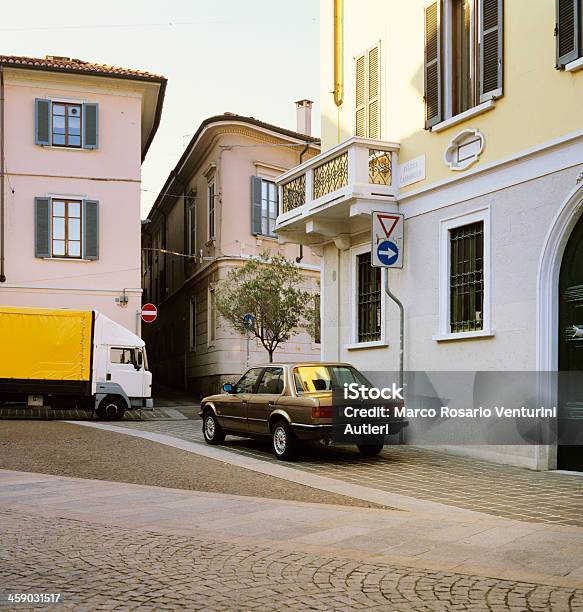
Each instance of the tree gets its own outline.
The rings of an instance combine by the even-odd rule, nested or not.
[[[216,308],[221,317],[231,324],[235,330],[243,334],[250,333],[260,340],[269,355],[269,362],[273,362],[273,353],[280,344],[284,343],[298,330],[303,328],[313,334],[315,315],[315,295],[301,287],[304,281],[301,271],[295,264],[279,254],[275,255],[264,252],[259,257],[246,261],[244,265],[229,272],[226,278],[219,283],[216,292]],[[253,322],[249,330],[245,325],[245,314],[253,315]]]

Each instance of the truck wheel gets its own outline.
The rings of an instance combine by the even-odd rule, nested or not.
[[[113,395],[108,395],[100,403],[96,411],[99,418],[106,420],[121,420],[123,417],[126,409],[124,401],[120,398]]]
[[[377,443],[379,444],[365,445],[356,445],[361,454],[368,457],[377,456],[382,451],[384,447],[384,443]]]
[[[212,411],[208,410],[204,415],[203,420],[203,435],[206,442],[211,445],[221,444],[225,438],[225,434],[220,426],[216,417]]]
[[[272,432],[272,444],[273,450],[277,458],[281,460],[291,460],[296,457],[298,448],[298,441],[290,427],[286,421],[280,420],[275,425]]]

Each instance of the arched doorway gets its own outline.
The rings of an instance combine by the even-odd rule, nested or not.
[[[562,264],[570,258],[564,256],[566,249],[582,216],[583,210],[583,185],[577,182],[560,207],[550,225],[544,241],[539,262],[537,290],[537,326],[536,349],[536,369],[540,372],[555,372],[559,370],[559,350],[564,332],[559,315],[561,298],[559,289]],[[557,459],[558,450],[557,445],[542,446],[537,447],[537,468],[542,470],[559,468],[566,469],[565,451],[561,450],[561,463]],[[552,406],[557,404],[557,388],[544,400],[544,405]],[[577,244],[577,238],[573,238],[572,244]]]
[[[559,278],[559,287],[558,356],[558,368],[560,372],[580,372],[583,379],[583,217],[580,217],[570,235],[563,254]],[[560,381],[559,394],[559,402],[561,406],[561,418],[559,424],[559,436],[564,442],[567,435],[570,443],[558,445],[557,467],[561,469],[583,471],[583,447],[571,443],[577,440],[579,431],[583,428],[583,398],[578,376],[565,375]]]

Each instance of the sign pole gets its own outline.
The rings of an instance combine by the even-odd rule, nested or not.
[[[404,262],[404,214],[400,213],[373,211],[371,215],[371,266],[385,268],[385,291],[387,295],[399,308],[400,324],[399,369],[399,387],[404,389],[404,345],[405,341],[404,306],[397,296],[390,291],[388,268],[395,268],[402,269]],[[404,427],[399,434],[399,442],[404,444]]]
[[[402,303],[395,294],[392,293],[389,286],[389,279],[388,268],[385,273],[385,290],[388,297],[398,306],[400,315],[400,336],[399,359],[399,387],[404,389],[404,344],[405,340],[404,327],[404,307]],[[399,433],[399,444],[405,444],[405,428],[402,428]]]
[[[247,370],[249,368],[250,356],[250,335],[248,331],[246,334],[246,366]]]
[[[246,313],[243,318],[243,325],[247,331],[246,332],[246,368],[249,368],[250,356],[250,331],[253,327],[255,320],[254,316],[250,313]]]
[[[396,295],[391,292],[389,285],[389,276],[388,269],[385,273],[385,290],[388,297],[398,306],[400,315],[400,338],[399,361],[399,386],[402,388],[404,384],[404,309],[402,302],[398,299]]]

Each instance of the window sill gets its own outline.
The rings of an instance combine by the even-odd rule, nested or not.
[[[63,151],[89,152],[97,150],[97,148],[74,147],[72,146],[50,145],[45,145],[41,144],[37,145],[45,149],[51,149]]]
[[[583,57],[581,57],[565,65],[565,71],[568,72],[574,72],[583,69]]]
[[[48,261],[70,262],[85,263],[90,263],[97,260],[86,259],[82,258],[56,257],[44,257],[43,260]]]
[[[434,335],[432,339],[437,342],[442,342],[462,340],[467,340],[485,338],[490,338],[495,336],[495,331],[490,329],[481,330],[470,332],[464,332],[441,334]]]
[[[491,110],[495,107],[496,103],[495,99],[490,99],[462,113],[458,114],[431,127],[431,131],[438,133],[463,122],[469,119],[482,114]]]
[[[382,340],[378,341],[362,342],[345,344],[343,347],[344,350],[356,350],[376,348],[380,348],[389,347],[388,342]]]

